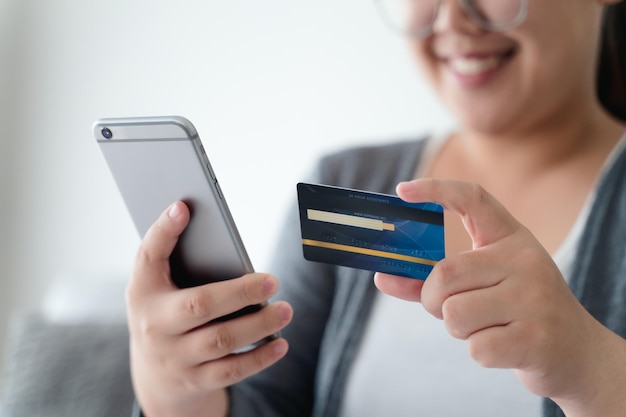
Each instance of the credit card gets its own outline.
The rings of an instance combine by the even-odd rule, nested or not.
[[[420,203],[408,203],[396,196],[317,184],[298,183],[297,188],[304,259],[308,260],[419,279],[426,279],[435,264],[445,257],[443,208],[440,204],[428,202]]]

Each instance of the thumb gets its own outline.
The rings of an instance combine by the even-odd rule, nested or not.
[[[456,213],[460,216],[467,231],[471,236],[474,249],[479,248],[499,240],[513,233],[521,227],[520,223],[511,215],[501,203],[479,185],[460,181],[427,178],[399,183],[396,189],[398,196],[408,202],[435,202],[441,204],[445,209]]]
[[[141,292],[151,289],[162,288],[165,284],[169,289],[174,285],[171,280],[170,273],[169,259],[181,233],[189,223],[190,215],[188,207],[182,201],[177,201],[168,207],[148,230],[142,241],[136,257],[132,282]]]

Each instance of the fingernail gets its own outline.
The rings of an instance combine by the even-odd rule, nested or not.
[[[278,315],[282,323],[288,322],[291,318],[291,309],[286,306],[280,306],[280,307],[278,311]]]
[[[287,343],[282,342],[276,342],[272,348],[273,352],[275,356],[281,356],[286,352],[288,347]]]
[[[265,277],[262,284],[263,290],[265,295],[269,295],[272,294],[275,290],[276,285],[275,280],[270,277]]]
[[[396,191],[404,190],[408,191],[411,187],[412,189],[412,184],[409,182],[405,181],[397,184]]]
[[[170,208],[168,212],[168,217],[172,219],[175,219],[179,217],[181,213],[181,211],[177,203],[175,203],[171,205]]]

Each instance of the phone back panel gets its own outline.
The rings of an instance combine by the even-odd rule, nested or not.
[[[191,209],[191,222],[181,237],[170,260],[173,280],[181,288],[238,277],[248,272],[253,272],[253,268],[209,162],[195,129],[187,119],[173,116],[162,118],[141,118],[101,119],[94,124],[94,134],[139,233],[142,238],[149,228],[166,208],[175,201],[182,199]]]

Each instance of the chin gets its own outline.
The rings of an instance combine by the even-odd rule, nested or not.
[[[471,131],[475,133],[487,136],[503,136],[511,133],[513,122],[510,117],[503,117],[502,112],[489,113],[485,112],[480,114],[465,114],[457,117],[460,128]]]
[[[498,134],[505,133],[511,129],[511,128],[521,116],[520,112],[516,108],[516,100],[511,99],[511,97],[519,97],[519,94],[515,94],[510,91],[506,93],[502,90],[495,92],[496,91],[470,94],[457,94],[448,95],[446,100],[444,100],[444,104],[454,116],[461,126],[465,126],[474,131],[483,132],[487,134]]]

